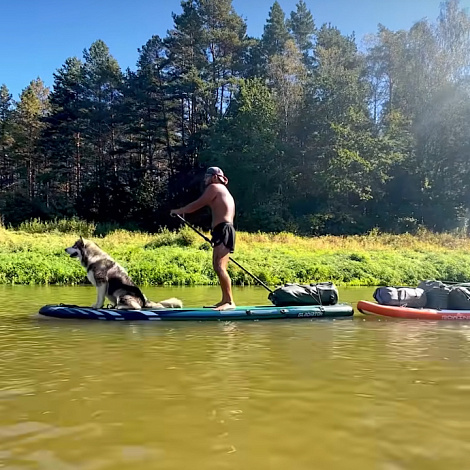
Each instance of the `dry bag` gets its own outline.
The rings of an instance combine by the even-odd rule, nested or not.
[[[335,305],[338,301],[338,292],[333,283],[329,282],[307,285],[293,284],[286,284],[279,287],[269,294],[268,298],[274,305],[279,306],[313,305]]]
[[[448,305],[449,309],[458,310],[470,310],[470,288],[463,286],[452,286],[449,295],[448,301]]]
[[[408,307],[421,308],[426,305],[426,295],[423,289],[419,288],[403,287],[398,287],[384,286],[376,289],[373,295],[374,298],[379,304],[393,306],[404,306]]]
[[[440,281],[426,280],[422,281],[418,284],[418,287],[423,289],[426,294],[426,308],[437,309],[448,309],[449,295],[451,288],[445,284]]]

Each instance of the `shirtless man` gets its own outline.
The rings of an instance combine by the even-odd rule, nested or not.
[[[235,230],[233,225],[233,221],[235,213],[235,204],[232,196],[226,187],[228,180],[221,169],[217,167],[208,168],[204,177],[205,190],[201,197],[189,204],[179,209],[171,210],[171,215],[182,215],[194,212],[205,206],[209,206],[212,213],[212,227],[213,267],[218,277],[222,292],[222,300],[215,305],[213,309],[221,311],[235,308],[235,304],[232,297],[231,280],[228,274],[227,269],[230,253],[233,253],[235,248]]]

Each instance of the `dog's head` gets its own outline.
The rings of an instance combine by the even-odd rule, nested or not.
[[[70,255],[70,257],[74,258],[78,258],[81,262],[82,261],[87,241],[80,236],[80,237],[75,243],[72,247],[69,247],[65,249],[66,253]]]

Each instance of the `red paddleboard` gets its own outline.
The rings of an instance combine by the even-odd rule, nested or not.
[[[358,301],[357,308],[362,314],[369,314],[384,317],[388,317],[410,319],[443,320],[465,320],[470,321],[470,310],[441,310],[421,308],[414,308],[395,306],[389,306],[367,301]]]

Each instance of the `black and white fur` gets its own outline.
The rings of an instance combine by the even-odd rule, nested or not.
[[[91,308],[102,308],[106,297],[110,300],[113,306],[119,309],[166,308],[181,308],[182,304],[181,300],[175,298],[167,299],[157,303],[148,300],[142,292],[132,281],[125,270],[110,256],[106,253],[93,242],[80,237],[73,246],[64,250],[73,258],[78,258],[83,267],[87,270],[87,277],[91,283],[97,290],[97,298],[95,303]]]

